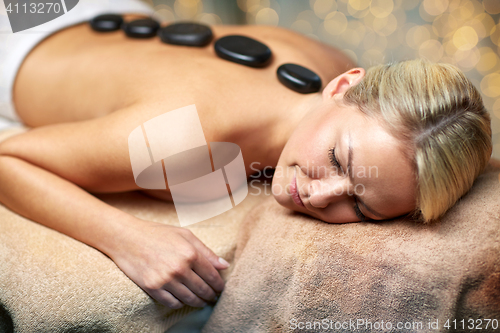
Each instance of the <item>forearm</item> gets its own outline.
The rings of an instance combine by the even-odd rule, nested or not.
[[[225,284],[216,269],[226,269],[229,265],[222,261],[187,229],[163,225],[138,219],[104,203],[76,185],[48,171],[27,162],[20,158],[0,154],[0,202],[19,214],[85,243],[108,255],[129,278],[158,301],[172,308],[180,308],[183,303],[193,306],[205,306],[207,301],[213,301]]]
[[[89,245],[108,255],[114,251],[119,251],[123,239],[132,233],[135,228],[139,228],[141,223],[146,223],[127,214],[101,201],[74,184],[56,175],[16,157],[0,155],[0,202],[17,213]]]

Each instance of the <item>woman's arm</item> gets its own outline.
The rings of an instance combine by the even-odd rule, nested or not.
[[[85,191],[82,187],[107,192],[117,190],[134,190],[136,186],[131,175],[126,172],[130,169],[127,145],[127,121],[118,122],[119,117],[105,117],[86,122],[62,124],[35,129],[9,139],[0,144],[0,202],[17,213],[94,247],[109,256],[125,274],[155,299],[169,307],[178,308],[183,303],[193,306],[203,306],[205,301],[212,301],[218,292],[222,291],[224,283],[217,270],[228,268],[219,262],[219,258],[187,229],[141,220],[106,204]]]

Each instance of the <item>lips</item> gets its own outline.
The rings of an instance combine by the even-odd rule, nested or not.
[[[297,206],[305,207],[305,206],[302,201],[298,192],[296,178],[296,173],[295,173],[291,182],[290,187],[290,191],[292,199]]]

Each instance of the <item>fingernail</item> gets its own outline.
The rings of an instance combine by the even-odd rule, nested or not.
[[[230,267],[230,265],[226,260],[221,257],[219,257],[219,262],[224,265],[228,267],[229,265]]]

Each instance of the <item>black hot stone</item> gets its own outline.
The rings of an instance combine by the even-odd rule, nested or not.
[[[150,38],[156,36],[157,32],[161,25],[156,21],[152,19],[139,19],[128,22],[123,25],[123,29],[125,33],[128,37],[135,38]]]
[[[177,23],[161,28],[158,33],[158,34],[163,43],[187,46],[194,46],[201,47],[207,45],[211,41],[213,37],[212,30],[208,26],[195,23]]]
[[[113,14],[104,14],[95,17],[89,21],[91,27],[94,31],[103,32],[110,32],[114,31],[119,30],[123,22],[122,16]]]
[[[217,55],[222,58],[233,62],[252,67],[262,67],[266,66],[271,58],[272,54],[271,50],[266,45],[248,37],[236,35],[231,35],[220,38],[216,41],[214,47]]]
[[[306,68],[295,64],[288,63],[280,66],[277,71],[277,75],[280,82],[288,88],[297,92],[305,94],[317,92],[321,89],[322,83],[320,78],[317,74]]]

